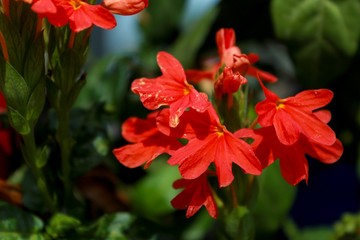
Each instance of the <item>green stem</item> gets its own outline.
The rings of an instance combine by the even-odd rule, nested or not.
[[[63,104],[60,104],[57,110],[58,120],[58,127],[56,136],[58,143],[60,147],[61,154],[62,170],[62,179],[64,186],[64,204],[66,204],[70,198],[71,190],[70,167],[70,156],[73,144],[73,141],[69,133],[69,122],[70,110],[66,107],[67,103]],[[60,103],[66,102],[66,98],[62,94]]]
[[[45,201],[50,211],[53,213],[56,211],[56,204],[53,199],[49,190],[45,176],[42,170],[36,165],[37,159],[39,157],[36,145],[35,140],[33,129],[32,129],[30,133],[25,135],[22,135],[24,142],[22,147],[23,149],[23,156],[29,167],[36,178],[39,189],[43,195]]]

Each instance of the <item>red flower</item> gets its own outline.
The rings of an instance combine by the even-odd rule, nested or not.
[[[211,188],[207,180],[207,172],[197,178],[189,180],[187,179],[180,179],[174,182],[173,186],[175,189],[186,188],[182,192],[175,197],[171,202],[172,206],[177,209],[187,209],[186,216],[188,218],[192,216],[204,205],[211,217],[216,218],[218,213],[217,212],[217,207],[213,196],[211,190]]]
[[[135,117],[130,118],[125,121],[122,126],[122,135],[127,141],[132,143],[119,148],[114,149],[113,153],[120,163],[130,168],[134,168],[145,164],[144,168],[147,168],[155,158],[164,153],[170,153],[182,146],[177,139],[165,135],[158,131],[155,119],[158,113],[157,111],[148,115],[147,119],[143,120]]]
[[[140,99],[145,107],[152,110],[157,109],[161,106],[170,106],[170,127],[176,127],[179,123],[179,118],[188,107],[197,110],[195,111],[204,112],[210,104],[206,94],[197,92],[195,88],[187,82],[183,68],[179,62],[171,55],[165,52],[159,52],[157,56],[157,61],[163,75],[153,79],[143,78],[137,79],[133,82],[131,87],[132,91],[140,96]]]
[[[162,113],[158,119],[158,126],[160,131],[171,136],[187,138],[189,140],[187,144],[181,148],[171,153],[171,158],[167,161],[171,165],[179,165],[179,170],[183,178],[188,179],[195,179],[207,171],[211,163],[215,164],[217,174],[220,187],[228,186],[232,181],[234,177],[232,173],[232,163],[238,165],[246,173],[257,175],[261,173],[262,169],[261,165],[250,146],[244,141],[237,138],[220,123],[217,114],[211,105],[206,112],[202,113],[191,110],[185,112],[181,118],[180,125],[176,128],[170,128],[166,120],[166,114]]]
[[[236,46],[236,38],[234,30],[230,29],[222,28],[216,34],[216,41],[219,55],[220,59],[219,63],[215,64],[210,70],[205,71],[191,70],[187,70],[186,74],[189,79],[194,82],[198,82],[204,78],[209,79],[215,80],[215,77],[220,68],[224,65],[232,69],[234,73],[239,73],[244,76],[249,75],[256,77],[261,77],[264,81],[273,82],[277,81],[277,78],[268,72],[262,71],[252,65],[257,62],[259,58],[256,54],[242,54],[240,48]]]
[[[233,98],[232,94],[236,92],[237,92],[241,85],[243,85],[247,83],[247,79],[237,72],[233,73],[232,69],[228,67],[225,67],[223,71],[215,83],[214,86],[215,97],[219,99],[224,95],[227,95],[228,100],[228,105],[229,107],[233,105]]]
[[[113,29],[116,25],[116,21],[114,17],[110,11],[104,7],[100,5],[91,5],[84,1],[78,0],[37,0],[33,2],[32,9],[35,12],[39,14],[39,16],[47,18],[51,24],[58,27],[66,25],[69,21],[70,28],[75,32],[79,32],[94,25],[106,29]]]
[[[279,141],[274,127],[272,126],[262,128],[253,130],[249,129],[241,129],[233,134],[240,138],[249,137],[255,140],[252,145],[256,155],[261,161],[263,168],[267,167],[277,159],[279,159],[281,172],[285,180],[292,185],[296,185],[302,180],[308,181],[308,163],[305,154],[306,154],[324,163],[330,164],[336,162],[340,157],[342,155],[343,149],[341,142],[337,139],[332,145],[325,145],[314,141],[301,134],[298,141],[291,145],[285,145]],[[329,113],[322,111],[315,114],[322,121],[327,122],[329,119]]]
[[[137,13],[141,11],[148,6],[148,0],[104,0],[102,4],[105,8],[106,8],[111,12],[115,14],[126,15],[132,15]]]
[[[325,123],[319,120],[313,112],[315,110],[325,106],[331,101],[333,94],[330,90],[325,89],[313,90],[307,90],[299,93],[293,97],[289,97],[281,100],[277,95],[269,90],[259,81],[263,89],[266,99],[258,103],[255,108],[258,115],[258,122],[262,127],[274,126],[277,135],[281,143],[287,145],[291,145],[298,141],[300,134],[302,134],[313,141],[326,145],[332,145],[336,140],[335,132]]]

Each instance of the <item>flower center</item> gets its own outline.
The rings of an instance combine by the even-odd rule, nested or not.
[[[82,1],[80,0],[71,0],[69,1],[72,6],[74,9],[75,10],[81,7],[82,3]]]
[[[284,102],[286,101],[281,99],[277,101],[276,102],[276,109],[284,108],[285,106]]]
[[[191,90],[191,85],[187,83],[186,84],[184,90],[183,89],[184,95],[186,95],[190,94]]]

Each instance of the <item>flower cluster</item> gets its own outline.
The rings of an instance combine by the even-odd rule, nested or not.
[[[113,14],[128,15],[136,14],[148,6],[148,0],[105,0],[100,4],[91,4],[82,0],[23,0],[32,5],[31,8],[35,12],[42,18],[46,18],[53,26],[60,27],[66,25],[68,22],[72,31],[79,32],[94,25],[104,29],[113,29],[116,25],[116,21]]]
[[[254,54],[244,55],[235,44],[235,35],[233,29],[220,29],[216,35],[220,61],[209,70],[184,70],[180,63],[169,53],[159,52],[156,59],[163,75],[152,79],[142,78],[134,80],[131,87],[132,91],[140,96],[140,100],[147,109],[154,110],[146,119],[130,118],[123,123],[122,134],[130,144],[114,149],[113,153],[120,162],[128,167],[149,166],[154,159],[162,153],[170,154],[169,164],[178,166],[182,178],[174,183],[174,188],[185,188],[182,192],[172,200],[172,205],[179,209],[187,209],[186,217],[191,217],[204,205],[211,216],[216,218],[218,213],[214,187],[207,181],[211,177],[216,177],[219,189],[230,186],[236,177],[233,168],[238,166],[244,174],[259,175],[263,169],[279,158],[281,173],[286,181],[294,185],[308,178],[308,167],[305,153],[325,163],[333,163],[339,159],[343,150],[341,143],[327,124],[332,116],[328,111],[319,109],[330,103],[333,95],[331,91],[324,89],[304,91],[292,97],[282,99],[265,87],[262,81],[274,83],[278,79],[270,73],[258,69],[253,65],[259,58]],[[246,75],[257,77],[266,98],[254,107],[258,117],[248,128],[238,128],[235,132],[231,132],[220,114],[218,102],[212,103],[206,94],[197,91],[191,83],[198,83],[204,79],[209,79],[213,82],[215,99],[221,100],[226,96],[229,111],[235,107],[233,103],[234,96],[247,82]],[[186,144],[180,144],[179,139],[186,139]],[[244,107],[244,105],[236,104],[236,106]],[[251,144],[247,140],[252,139]]]

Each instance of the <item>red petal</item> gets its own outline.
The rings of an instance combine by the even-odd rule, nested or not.
[[[331,117],[331,112],[327,110],[319,110],[312,113],[321,121],[326,124],[330,122],[332,115]]]
[[[134,144],[130,144],[113,150],[113,153],[120,163],[129,168],[133,168],[138,167],[146,163],[146,166],[149,166],[154,159],[161,154],[165,152],[165,150],[163,147],[155,146],[146,146],[145,147],[143,143],[138,143]]]
[[[57,11],[57,9],[55,5],[52,0],[38,0],[33,3],[31,7],[32,11],[36,12],[36,13],[44,15],[49,14],[55,14]]]
[[[209,136],[203,140],[194,139],[189,141],[185,146],[174,152],[168,162],[171,165],[175,165],[179,164],[179,170],[182,176],[187,179],[194,179],[198,177],[205,172],[208,168],[211,162],[215,161],[214,160],[216,148],[216,142],[213,136]]]
[[[107,9],[100,5],[86,5],[85,9],[86,13],[90,18],[93,24],[101,28],[106,29],[108,30],[113,28],[116,26],[116,22],[115,18],[111,12]]]
[[[273,120],[273,124],[277,135],[280,142],[285,145],[291,145],[298,141],[300,134],[301,130],[297,122],[286,112],[282,109],[278,109],[280,110],[277,110]]]
[[[333,145],[329,146],[328,146],[314,142],[309,141],[307,144],[303,144],[306,146],[306,153],[310,155],[312,157],[324,163],[330,164],[335,162],[338,161],[341,156],[343,152],[343,147],[341,142],[337,139]]]
[[[247,71],[246,75],[249,75],[258,78],[262,81],[264,81],[272,83],[277,82],[277,77],[270,73],[265,71],[263,71],[251,65],[250,65]]]
[[[69,17],[69,23],[71,30],[75,32],[79,32],[92,26],[92,21],[90,17],[87,14],[84,8],[87,8],[84,6],[82,6],[75,10],[71,7],[67,8],[72,10],[68,11],[67,10]]]
[[[316,142],[327,145],[332,145],[336,140],[336,136],[333,130],[326,124],[321,121],[315,116],[312,114],[308,114],[295,107],[288,106],[286,105],[284,109],[298,125],[304,135],[310,139]]]
[[[157,55],[157,61],[160,68],[162,72],[164,77],[167,78],[174,80],[181,83],[187,83],[185,73],[183,68],[179,61],[174,57],[170,54],[166,52],[159,52]]]
[[[297,148],[293,148],[289,147],[290,148],[284,148],[282,151],[280,158],[280,165],[281,173],[285,180],[290,184],[294,185],[298,184],[301,180],[306,180],[307,183],[308,175],[308,164],[303,152]]]
[[[209,71],[191,70],[186,70],[185,72],[187,80],[192,83],[196,84],[200,82],[200,81],[205,79],[212,80],[213,80],[213,71]]]
[[[326,106],[332,100],[333,96],[333,92],[327,89],[319,89],[317,90],[309,90],[303,91],[292,97],[286,99],[286,105],[291,105],[297,108],[301,108],[304,111],[312,111],[319,108]]]
[[[256,103],[255,110],[258,115],[258,122],[261,126],[265,127],[273,125],[273,120],[276,113],[276,104],[273,102],[266,100]]]
[[[219,55],[222,56],[225,50],[235,45],[236,40],[236,36],[234,30],[230,28],[223,28],[219,30],[218,30],[216,34],[216,41],[218,49]]]
[[[141,119],[136,117],[132,117],[128,119],[122,124],[122,136],[129,142],[140,142],[144,140],[157,133],[159,131],[156,127],[156,125],[155,118]]]
[[[187,209],[186,216],[188,218],[192,216],[204,205],[209,213],[213,218],[217,218],[217,209],[216,204],[214,199],[209,185],[206,178],[207,174],[203,174],[198,178],[192,180],[188,180],[182,179],[178,180],[173,184],[178,188],[182,188],[182,187],[186,188],[171,201],[172,206],[178,209]]]

